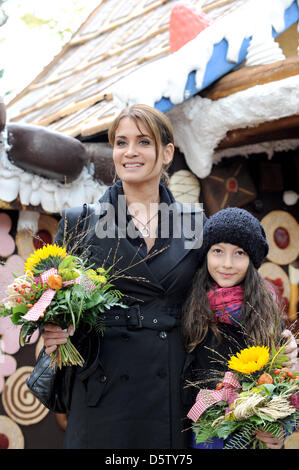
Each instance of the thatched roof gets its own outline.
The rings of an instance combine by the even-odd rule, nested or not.
[[[169,20],[172,8],[177,0],[100,0],[98,6],[49,65],[20,93],[7,105],[8,116],[10,121],[44,126],[69,136],[84,137],[106,130],[114,116],[116,111],[112,93],[112,86],[126,76],[159,58],[167,57],[170,53],[169,38]],[[217,19],[237,8],[249,0],[193,0],[188,3],[201,8],[213,20]]]

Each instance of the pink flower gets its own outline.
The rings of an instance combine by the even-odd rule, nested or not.
[[[295,393],[290,396],[290,402],[291,404],[294,408],[299,409],[299,393]]]

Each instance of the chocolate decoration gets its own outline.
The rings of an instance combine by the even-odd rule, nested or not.
[[[5,128],[6,120],[6,109],[5,105],[1,96],[0,97],[0,132]]]
[[[70,183],[78,177],[87,161],[87,156],[83,144],[75,138],[69,137],[57,132],[38,126],[19,124],[13,124],[9,123],[7,126],[8,132],[8,143],[11,147],[8,153],[8,157],[13,164],[29,172],[46,178],[59,180],[61,182]]]
[[[288,232],[285,228],[281,227],[278,227],[274,232],[273,236],[276,244],[280,249],[284,249],[288,247],[290,242],[290,237]]]
[[[106,185],[112,185],[116,176],[114,163],[112,147],[107,143],[83,143],[89,160],[94,166],[94,172],[93,176],[95,180],[100,181]]]

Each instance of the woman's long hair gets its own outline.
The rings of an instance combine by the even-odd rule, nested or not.
[[[243,283],[244,289],[244,296],[241,314],[242,322],[241,328],[246,336],[246,343],[253,345],[262,345],[270,347],[276,344],[281,335],[282,327],[281,314],[278,303],[275,299],[275,294],[260,275],[257,270],[250,261],[248,269]],[[215,320],[215,316],[210,306],[207,293],[216,284],[209,275],[206,260],[196,273],[191,290],[183,308],[183,335],[189,352],[191,352],[197,345],[203,341],[207,334],[210,327],[220,343],[221,335]]]

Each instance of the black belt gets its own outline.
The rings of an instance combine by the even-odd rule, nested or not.
[[[177,310],[177,306],[163,307],[159,313],[159,314],[152,312],[153,307],[146,309],[139,305],[135,305],[125,309],[113,309],[101,316],[105,327],[125,327],[130,330],[137,330],[142,328],[146,328],[161,331],[168,331],[180,324],[180,317],[168,313],[166,311]]]

